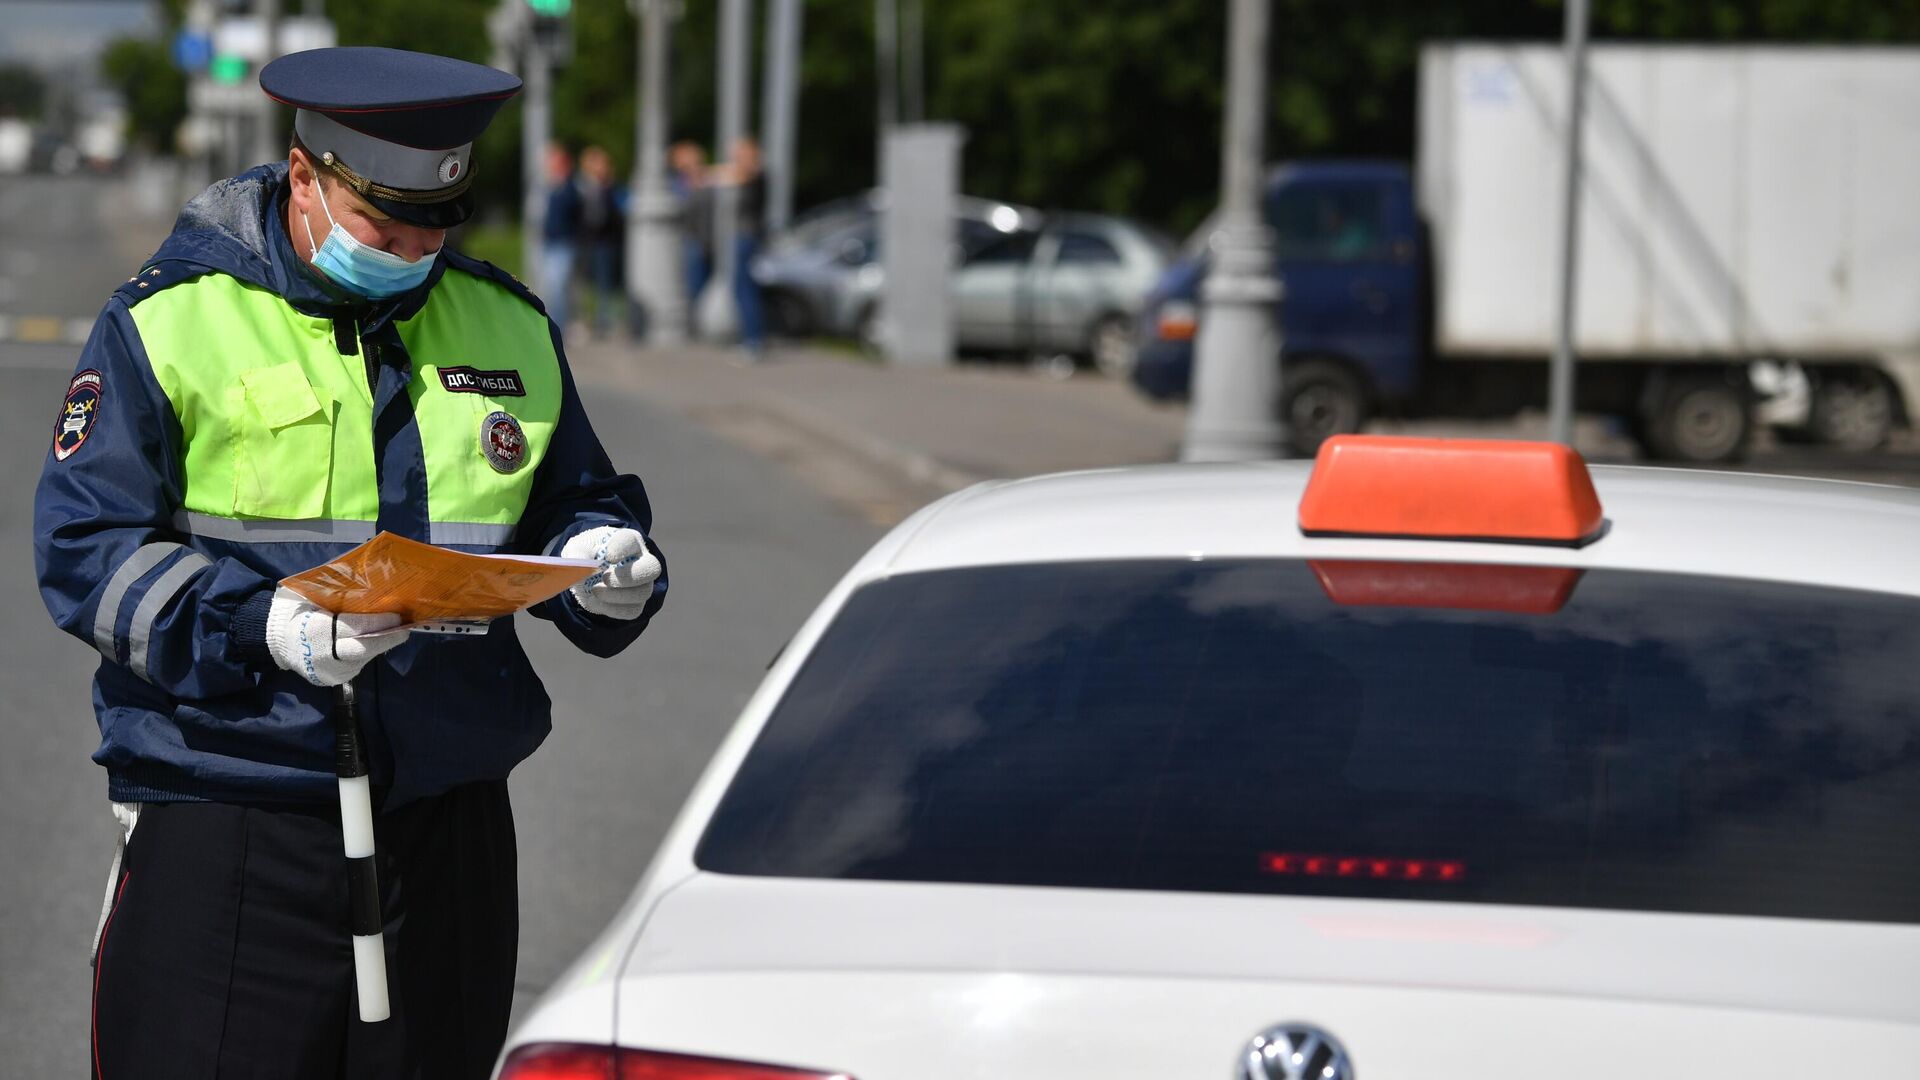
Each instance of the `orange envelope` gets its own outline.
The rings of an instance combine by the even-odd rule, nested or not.
[[[480,621],[508,615],[545,600],[586,579],[599,568],[594,561],[536,556],[466,554],[422,543],[383,531],[371,540],[325,564],[284,579],[283,584],[323,608],[339,613],[400,613],[403,625],[444,621]]]

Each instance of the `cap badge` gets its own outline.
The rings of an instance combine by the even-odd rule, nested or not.
[[[438,176],[442,183],[452,183],[462,174],[463,166],[457,153],[449,153],[441,162],[438,169]]]
[[[481,426],[479,445],[483,455],[494,470],[504,474],[516,472],[524,463],[526,454],[526,438],[520,423],[511,415],[503,411],[496,411],[487,415]]]

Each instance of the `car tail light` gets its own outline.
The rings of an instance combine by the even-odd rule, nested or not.
[[[619,1047],[550,1043],[522,1046],[509,1055],[497,1080],[851,1080],[846,1074]]]
[[[1170,341],[1192,340],[1196,336],[1197,322],[1195,306],[1189,303],[1174,301],[1163,304],[1159,309],[1156,330],[1159,339]]]

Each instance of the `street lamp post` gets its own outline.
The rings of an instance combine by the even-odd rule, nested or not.
[[[1195,350],[1193,403],[1181,458],[1191,461],[1245,460],[1279,456],[1285,442],[1285,428],[1278,409],[1281,385],[1279,328],[1273,313],[1282,289],[1275,277],[1272,238],[1259,213],[1265,94],[1265,58],[1270,14],[1267,0],[1232,0],[1228,47],[1229,95],[1224,139],[1222,220],[1212,244],[1212,268],[1202,287],[1204,310]]]
[[[766,181],[766,225],[769,235],[783,231],[791,218],[794,175],[796,117],[800,86],[798,74],[803,14],[803,0],[769,0],[761,118]]]
[[[633,212],[628,221],[627,276],[633,300],[645,314],[647,343],[656,346],[677,345],[688,338],[688,299],[685,295],[680,256],[679,206],[667,177],[668,64],[672,14],[668,0],[638,0],[639,16],[640,95],[637,139],[638,163],[633,182]]]
[[[550,138],[550,84],[551,70],[545,46],[538,36],[530,33],[524,43],[522,114],[523,185],[522,228],[522,266],[526,278],[537,294],[548,295],[566,287],[566,282],[545,282],[542,257],[545,209],[545,151]]]
[[[721,0],[718,67],[720,83],[717,106],[717,154],[732,159],[734,144],[745,133],[748,86],[748,33],[751,17],[750,0]],[[715,187],[713,203],[713,273],[699,301],[700,333],[709,340],[730,341],[738,331],[738,315],[732,294],[736,259],[738,184],[728,183]]]
[[[878,78],[875,173],[877,186],[884,189],[888,186],[885,163],[887,134],[898,122],[898,0],[876,0],[875,15],[876,66]]]
[[[1568,119],[1565,131],[1560,263],[1558,270],[1557,334],[1549,381],[1549,427],[1552,440],[1571,446],[1573,439],[1574,383],[1575,354],[1574,350],[1581,174],[1581,136],[1584,112],[1587,14],[1587,0],[1567,0],[1564,53],[1568,83]]]
[[[261,93],[257,98],[250,165],[285,159],[289,147],[278,140],[279,118],[279,103]],[[279,55],[278,43],[280,16],[280,0],[258,0],[257,9],[263,37],[261,69]]]

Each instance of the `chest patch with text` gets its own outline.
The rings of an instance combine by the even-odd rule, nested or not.
[[[486,371],[468,367],[439,368],[439,376],[446,390],[457,393],[471,393],[492,396],[525,397],[526,391],[517,370]]]

